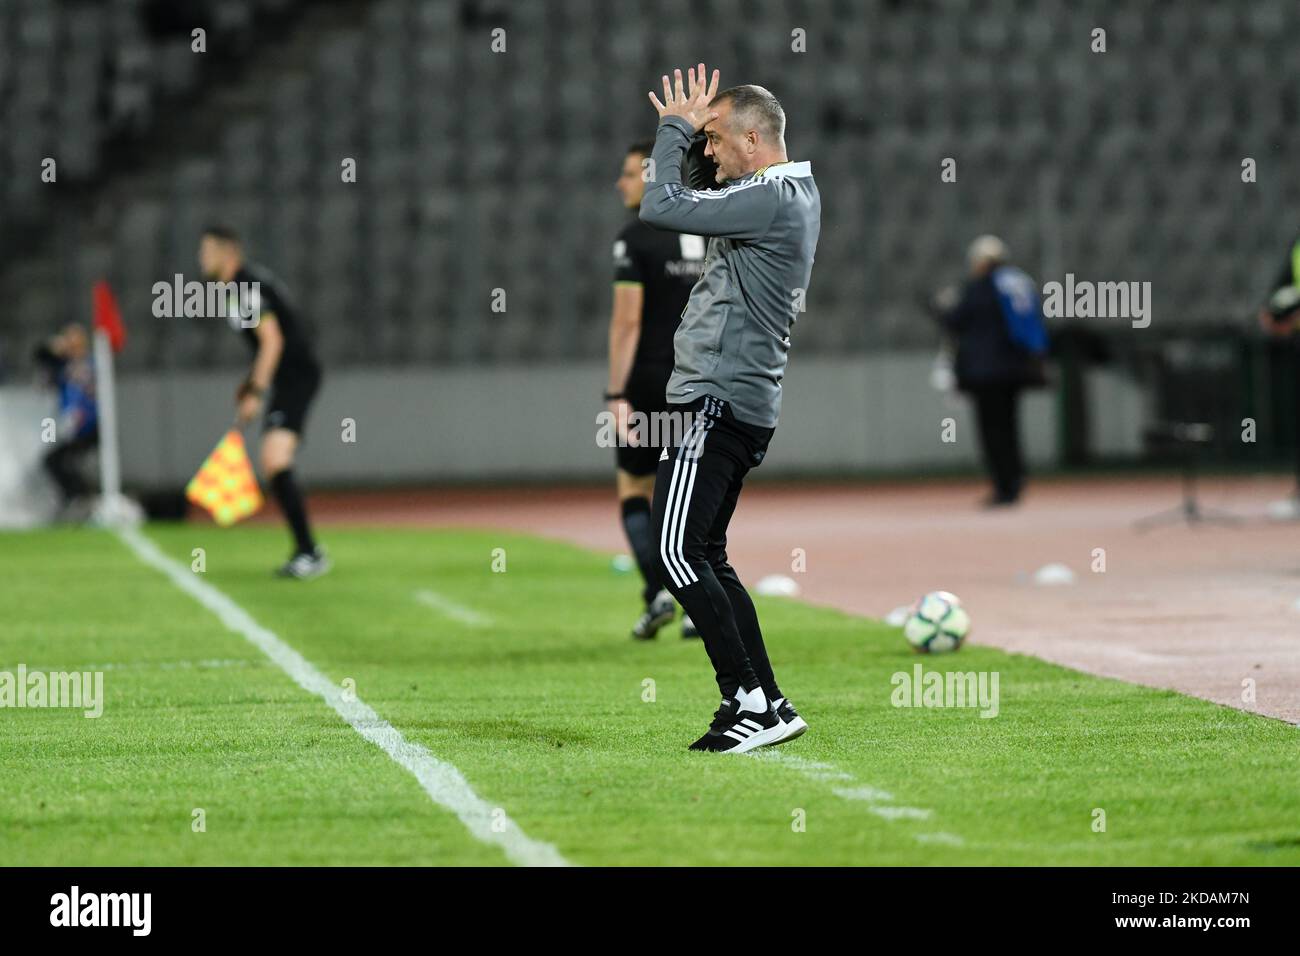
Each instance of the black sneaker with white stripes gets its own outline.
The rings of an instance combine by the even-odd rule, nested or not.
[[[318,577],[328,572],[333,564],[322,548],[318,546],[314,552],[299,552],[292,557],[281,567],[275,573],[277,577],[304,580]]]
[[[756,747],[775,742],[785,727],[777,716],[774,707],[763,713],[738,709],[738,702],[733,699],[723,699],[707,732],[690,746],[690,750],[730,753],[743,753]]]
[[[653,639],[660,629],[674,619],[676,611],[676,605],[674,600],[667,590],[661,590],[650,603],[637,621],[632,630],[631,635],[634,639],[643,640]]]
[[[784,698],[778,698],[772,702],[777,716],[781,722],[783,731],[772,743],[779,744],[798,737],[808,730],[808,723],[799,715],[788,699]]]

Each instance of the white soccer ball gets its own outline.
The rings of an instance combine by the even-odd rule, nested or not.
[[[954,594],[944,591],[934,591],[923,596],[913,606],[904,627],[904,634],[914,650],[923,653],[944,653],[958,650],[970,631],[970,619],[968,613]]]
[[[755,589],[758,594],[766,596],[795,597],[799,595],[799,587],[795,580],[785,575],[772,574],[764,577],[758,581]]]

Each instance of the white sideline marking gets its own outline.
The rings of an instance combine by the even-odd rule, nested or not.
[[[880,801],[888,801],[893,799],[889,793],[868,786],[853,788],[834,788],[832,792],[843,799],[856,800],[868,803],[868,811],[885,819],[927,819],[931,814],[931,810],[900,806],[879,806]]]
[[[820,781],[839,780],[853,781],[853,777],[831,764],[806,759],[795,755],[774,750],[756,751],[754,755],[779,761],[799,770],[807,776]],[[880,790],[883,799],[892,799],[889,795]]]
[[[397,730],[357,697],[345,700],[342,690],[282,639],[259,624],[235,602],[187,568],[165,556],[154,543],[133,527],[116,530],[117,537],[144,563],[162,572],[178,587],[218,617],[227,628],[242,635],[303,688],[324,700],[351,726],[414,776],[434,802],[454,813],[476,839],[499,845],[513,863],[532,866],[565,866],[569,864],[553,845],[531,839],[502,810],[481,799],[454,765],[440,759],[420,745],[409,742]]]
[[[868,786],[855,788],[838,788],[834,789],[835,794],[844,798],[872,802],[889,801],[894,798],[888,792]]]
[[[241,668],[257,666],[255,661],[244,659],[206,659],[200,660],[150,661],[94,663],[69,666],[65,664],[60,667],[27,665],[29,671],[41,670],[48,671],[62,670],[79,671],[146,670],[181,670],[196,669]]]
[[[929,809],[892,805],[893,795],[886,791],[867,785],[832,787],[832,792],[842,799],[865,802],[869,812],[886,820],[912,819],[921,820],[929,819],[934,811]],[[794,754],[768,749],[751,752],[752,756],[781,763],[814,780],[821,782],[844,781],[855,782],[853,777],[832,764],[806,759]],[[962,838],[951,833],[915,833],[915,839],[922,843],[937,843],[954,846],[964,845]]]
[[[490,618],[474,610],[459,604],[437,593],[427,589],[421,589],[414,592],[415,600],[451,618],[459,623],[474,627],[488,627],[492,622]]]
[[[928,819],[933,811],[926,809],[907,807],[869,806],[868,811],[887,820],[902,819]]]

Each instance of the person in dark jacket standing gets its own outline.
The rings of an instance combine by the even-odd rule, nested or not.
[[[943,316],[943,323],[956,339],[955,372],[959,389],[970,395],[974,404],[983,458],[994,488],[986,503],[991,507],[1015,505],[1023,489],[1025,471],[1019,433],[1019,399],[1022,388],[1037,382],[1040,352],[1045,351],[1039,294],[1030,277],[1008,264],[1008,249],[998,237],[984,234],[972,242],[968,254],[971,275],[956,305]],[[1032,331],[1024,335],[1026,324]]]
[[[81,474],[82,460],[98,448],[98,410],[95,393],[94,370],[90,355],[89,338],[83,326],[73,323],[65,327],[59,334],[36,350],[35,357],[59,392],[59,418],[55,430],[55,448],[45,456],[44,467],[60,488],[65,515],[72,502],[89,494],[86,481]]]
[[[1300,347],[1297,347],[1295,333],[1300,322],[1300,236],[1288,248],[1286,257],[1270,289],[1269,298],[1259,311],[1259,320],[1262,328],[1271,336],[1280,340],[1289,338],[1293,346],[1291,350],[1293,368],[1300,369]],[[1291,498],[1270,504],[1270,514],[1281,517],[1300,518],[1300,416],[1297,416],[1296,448],[1297,454],[1296,470],[1297,484]],[[1300,408],[1300,374],[1295,374],[1296,404]]]

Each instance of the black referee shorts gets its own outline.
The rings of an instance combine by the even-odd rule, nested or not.
[[[649,415],[667,412],[669,408],[666,401],[667,384],[672,372],[672,366],[641,366],[633,368],[628,378],[624,393],[633,410]],[[619,469],[633,476],[642,477],[655,474],[663,448],[662,444],[626,447],[619,443],[616,447],[616,462]],[[668,429],[651,430],[648,424],[642,430],[643,438],[656,437],[662,442]]]
[[[277,376],[273,383],[271,396],[263,422],[263,431],[281,428],[287,429],[302,437],[307,413],[321,383],[322,372],[318,369],[296,370],[282,377]]]

